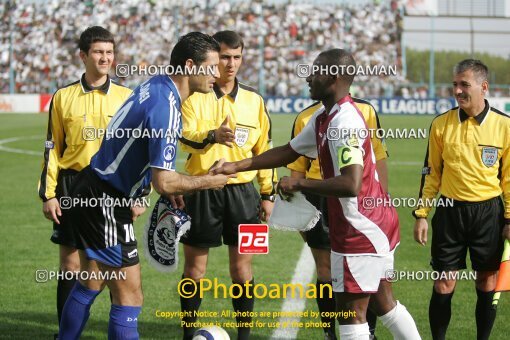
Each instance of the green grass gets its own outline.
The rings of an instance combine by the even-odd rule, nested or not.
[[[13,148],[40,152],[40,156],[11,153],[0,151],[0,186],[3,190],[0,200],[2,208],[0,234],[2,245],[0,252],[0,337],[15,338],[50,338],[57,330],[55,299],[56,281],[45,283],[35,283],[35,271],[39,269],[56,270],[58,266],[58,248],[50,242],[51,224],[43,217],[36,189],[41,167],[43,144],[47,120],[47,115],[0,115],[0,140],[15,137],[31,137],[4,145]],[[140,334],[143,339],[180,339],[181,333],[178,319],[163,319],[155,317],[156,311],[180,311],[180,306],[176,286],[182,271],[182,260],[176,273],[164,275],[151,268],[141,253],[142,274],[145,303],[139,321]],[[388,140],[390,193],[394,197],[415,197],[419,188],[420,174],[427,140]],[[255,256],[254,263],[255,278],[257,283],[290,283],[302,246],[301,237],[290,233],[270,231],[270,254]],[[476,296],[473,282],[459,282],[453,301],[453,314],[447,338],[456,339],[474,339],[476,330],[474,316]],[[432,281],[402,281],[394,284],[395,295],[408,309],[416,321],[423,339],[431,339],[428,323],[428,305],[432,285]],[[396,254],[396,270],[429,270],[430,246],[420,247],[412,239],[413,219],[408,208],[399,208],[401,227],[401,243]],[[101,294],[92,308],[90,319],[83,335],[84,339],[106,339],[109,304],[108,294]],[[227,248],[211,249],[207,277],[225,284],[229,284]],[[510,295],[503,294],[491,339],[506,339],[510,330]],[[405,116],[381,116],[381,122],[384,127],[428,128],[433,117]],[[288,115],[273,115],[274,146],[287,142],[294,116]],[[205,297],[201,307],[202,311],[220,311],[231,309],[231,299],[215,298],[210,294]],[[255,312],[280,311],[282,299],[256,300]],[[322,331],[318,329],[301,329],[297,339],[322,339]],[[252,331],[252,339],[268,339],[272,330],[267,328],[257,328]],[[392,339],[379,321],[377,331],[378,339]],[[136,222],[136,233],[139,239],[147,214]],[[315,300],[308,299],[306,309],[317,310]],[[234,329],[226,329],[234,340],[235,333]],[[219,322],[232,321],[227,318],[218,318]],[[286,170],[280,169],[279,175],[288,174]],[[264,323],[272,320],[258,318]]]

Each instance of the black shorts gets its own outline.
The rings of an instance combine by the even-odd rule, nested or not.
[[[252,182],[249,183],[226,185],[222,190],[201,190],[189,195],[184,195],[185,207],[185,211],[191,216],[191,229],[179,240],[184,244],[200,248],[208,248],[222,246],[222,236],[224,245],[236,246],[238,243],[238,228],[239,224],[260,224],[259,215],[260,198]]]
[[[499,196],[492,199],[480,202],[463,202],[455,201],[453,207],[437,207],[432,220],[432,242],[431,251],[432,257],[431,264],[433,269],[437,271],[448,271],[465,269],[467,250],[469,250],[473,270],[480,271],[495,271],[499,268],[503,247],[502,229],[504,225],[504,213],[503,204]]]
[[[70,247],[76,248],[76,242],[72,228],[69,222],[69,210],[61,206],[61,210],[62,216],[58,217],[60,224],[53,222],[53,232],[50,239],[53,243]],[[59,201],[59,205],[61,197],[69,197],[72,185],[79,172],[71,169],[63,169],[65,170],[60,170],[57,181],[56,192],[56,197]]]
[[[330,243],[329,234],[324,230],[323,225],[323,217],[321,217],[315,226],[311,229],[305,232],[306,242],[310,248],[317,249],[325,249],[329,250],[331,248]],[[322,206],[321,201],[324,200],[324,197],[317,195],[308,193],[304,193],[306,199],[316,207],[320,211]]]
[[[101,204],[105,199],[121,201],[124,195],[99,178],[88,166],[79,173],[71,192],[71,197],[80,199],[80,204],[74,204],[70,210],[70,217],[77,242],[77,248],[85,251],[88,259],[97,261],[112,267],[127,267],[139,263],[137,244],[134,234],[131,210],[129,206],[109,205]],[[87,205],[81,202],[88,202]]]

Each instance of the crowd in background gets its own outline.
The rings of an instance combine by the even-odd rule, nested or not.
[[[320,51],[330,48],[344,48],[353,52],[359,65],[396,65],[398,71],[397,76],[375,77],[357,77],[353,93],[361,97],[382,96],[392,96],[402,91],[401,62],[401,48],[402,20],[397,0],[386,4],[342,5],[326,5],[294,3],[270,4],[261,1],[231,2],[224,0],[195,2],[188,4],[174,0],[161,1],[133,0],[114,1],[94,0],[82,1],[60,0],[36,2],[14,1],[10,8],[6,2],[1,10],[0,51],[0,93],[7,93],[9,89],[9,74],[10,68],[9,49],[11,38],[13,42],[15,89],[16,93],[50,93],[59,87],[74,81],[82,74],[83,66],[78,58],[77,39],[82,31],[89,26],[100,25],[110,30],[116,37],[116,62],[122,64],[145,65],[165,65],[169,62],[171,50],[179,35],[192,31],[200,31],[211,34],[219,30],[230,29],[240,32],[245,40],[244,60],[239,76],[241,80],[267,95],[291,96],[308,94],[308,88],[304,79],[298,77],[296,70],[298,64],[311,63]],[[126,86],[135,87],[144,77],[130,76],[119,80]],[[410,96],[421,95],[422,89],[406,88]]]

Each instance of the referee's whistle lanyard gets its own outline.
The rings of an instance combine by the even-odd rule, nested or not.
[[[328,135],[327,131],[330,123],[333,119],[340,111],[340,107],[343,103],[348,102],[353,103],[352,99],[349,94],[339,100],[335,105],[339,105],[338,106],[333,113],[329,114],[325,111],[316,118],[316,140],[319,162],[319,164],[323,164],[325,160],[321,160],[321,156],[322,152],[328,152],[328,144],[327,146],[328,138],[327,140]]]

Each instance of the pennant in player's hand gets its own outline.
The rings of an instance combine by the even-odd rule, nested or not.
[[[172,272],[177,269],[178,261],[178,246],[180,237],[189,230],[191,225],[189,216],[181,210],[173,208],[168,199],[160,197],[156,203],[144,231],[144,243],[145,253],[149,263],[159,271],[164,272]]]
[[[287,200],[281,199],[279,195],[276,196],[275,203],[271,214],[268,223],[269,226],[276,229],[290,231],[306,231],[312,229],[317,223],[320,218],[320,213],[305,197],[301,192],[296,192]]]

